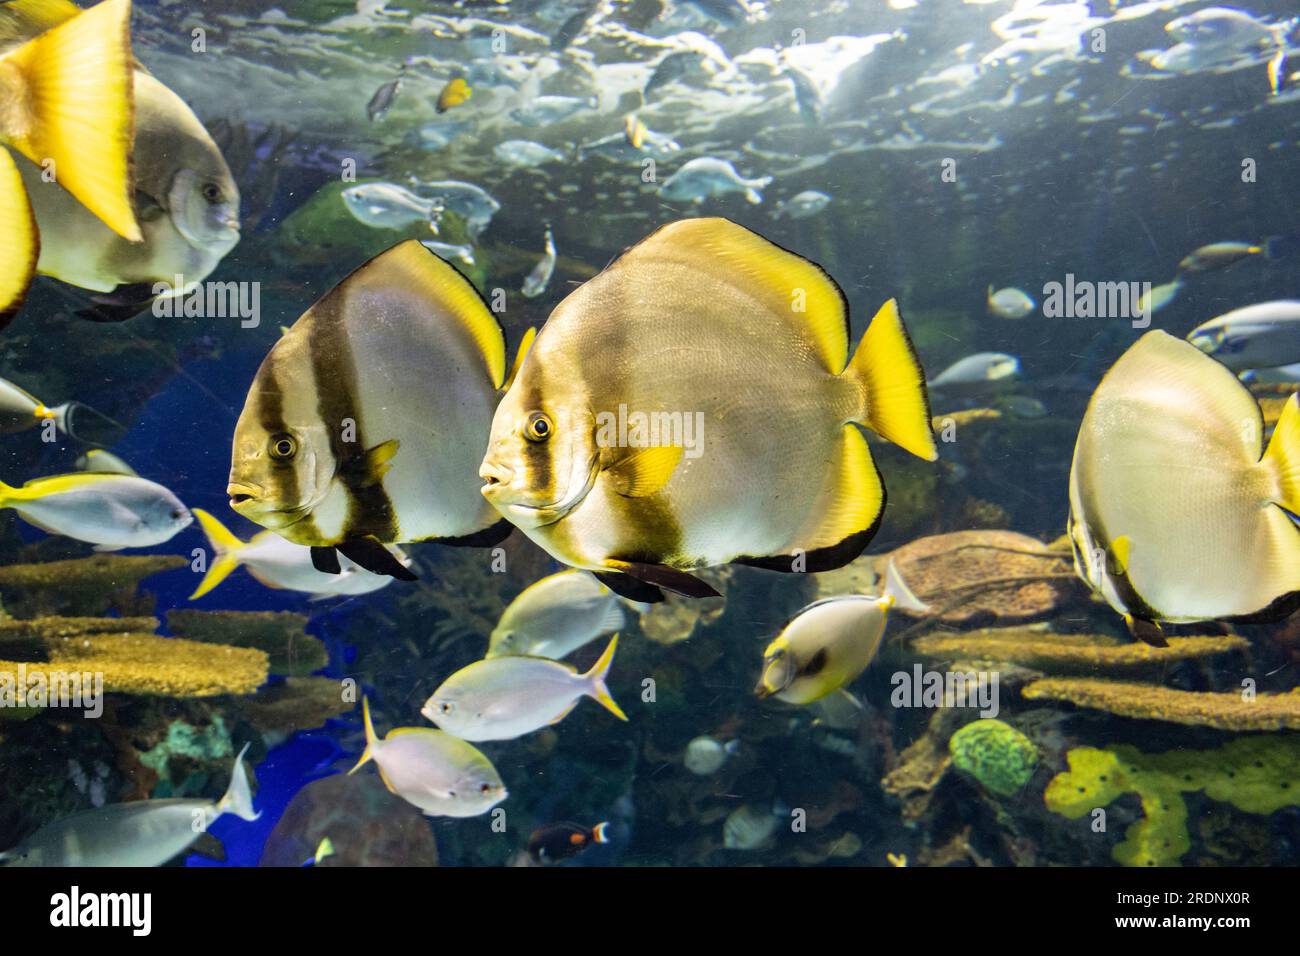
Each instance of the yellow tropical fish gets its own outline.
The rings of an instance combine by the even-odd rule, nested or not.
[[[854,559],[874,535],[884,506],[884,488],[860,424],[928,461],[937,458],[923,373],[893,300],[881,307],[850,358],[848,305],[839,287],[819,267],[729,220],[704,218],[681,221],[660,229],[568,296],[551,314],[496,412],[483,466],[484,494],[497,510],[561,562],[589,570],[622,596],[639,601],[662,600],[661,586],[694,597],[716,593],[689,571],[734,561],[786,572],[829,570]]]
[[[437,101],[436,112],[441,114],[452,108],[467,102],[472,97],[473,91],[464,78],[458,77],[448,82],[440,93]]]

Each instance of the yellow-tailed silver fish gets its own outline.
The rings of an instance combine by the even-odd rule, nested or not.
[[[372,759],[377,764],[382,781],[389,790],[430,816],[471,817],[485,813],[508,797],[508,793],[497,771],[485,755],[468,743],[440,730],[429,728],[400,728],[392,730],[382,740],[376,735],[371,719],[367,699],[363,698],[363,715],[366,738],[366,748],[357,764],[349,773],[354,773]]]
[[[340,562],[340,571],[336,574],[319,571],[313,565],[310,548],[290,542],[271,531],[262,531],[245,543],[212,515],[196,507],[193,512],[207,536],[213,552],[204,577],[189,599],[196,600],[213,590],[234,570],[242,565],[259,582],[270,588],[299,591],[312,595],[315,601],[340,596],[357,596],[380,590],[395,580],[389,576],[370,573],[344,558]],[[394,557],[404,565],[409,566],[409,559],[396,546],[388,545]]]
[[[253,810],[251,792],[243,760],[248,748],[247,744],[237,757],[226,794],[216,802],[200,799],[157,799],[110,805],[72,815],[49,824],[11,850],[0,853],[0,866],[72,867],[157,867],[186,851],[217,818],[229,813],[251,822],[261,815]]]
[[[408,580],[414,577],[384,545],[435,539],[448,544],[493,545],[511,529],[481,497],[477,472],[507,369],[505,338],[500,325],[468,280],[414,239],[395,246],[363,265],[304,313],[270,351],[254,379],[235,431],[228,491],[233,509],[294,543],[314,547],[318,570],[337,571],[337,550],[368,570]]]
[[[1264,421],[1257,403],[1231,372],[1192,345],[1158,330],[1146,333],[1108,371],[1092,397],[1079,432],[1070,477],[1070,530],[1077,573],[1128,621],[1136,637],[1162,644],[1158,622],[1274,619],[1294,611],[1300,591],[1300,427],[1300,407],[1294,394],[1285,406],[1270,441],[1264,445]]]
[[[447,732],[465,740],[479,741],[512,739],[559,722],[571,712],[584,697],[592,697],[622,721],[628,719],[610,695],[605,682],[612,663],[617,644],[617,634],[597,661],[585,675],[569,665],[542,658],[505,656],[482,660],[461,669],[446,680],[425,703],[422,714]]]
[[[0,508],[12,508],[27,522],[50,533],[62,535],[96,545],[96,551],[111,551],[129,547],[148,547],[166,542],[194,521],[191,513],[172,492],[163,486],[139,477],[115,474],[78,472],[35,479],[17,488],[0,483]]]
[[[204,280],[239,240],[239,190],[219,149],[193,112],[174,92],[137,64],[130,78],[135,137],[130,141],[134,178],[133,208],[106,212],[104,222],[71,192],[67,161],[57,167],[57,183],[44,182],[40,161],[17,160],[40,234],[38,272],[100,294],[81,315],[100,321],[117,321],[132,316],[153,298],[180,295],[185,288],[174,288],[179,275],[186,286]],[[45,30],[87,15],[68,0],[13,0],[0,6],[0,55]],[[137,223],[140,231],[132,235],[128,226]],[[83,148],[80,138],[69,149]]]
[[[937,458],[922,370],[892,300],[880,309],[850,358],[848,308],[842,291],[818,266],[725,219],[700,218],[664,226],[571,294],[552,312],[495,415],[483,468],[484,494],[501,513],[561,562],[592,571],[618,593],[638,601],[662,600],[661,586],[695,597],[716,593],[688,571],[734,561],[789,572],[829,570],[856,558],[875,532],[884,506],[884,488],[859,424],[929,461]]]
[[[126,240],[138,241],[142,236],[132,208],[133,66],[130,38],[131,0],[108,0],[85,12],[72,5],[29,0],[17,0],[0,11],[0,141],[53,175],[58,185],[39,183],[48,190],[64,189],[92,215]],[[6,324],[20,308],[27,288],[35,274],[42,249],[35,216],[17,162],[0,147],[0,325]]]
[[[539,657],[559,660],[598,637],[620,630],[626,622],[625,601],[586,572],[570,569],[538,580],[520,593],[504,611],[490,636],[487,658],[510,655]]]
[[[773,696],[789,703],[806,704],[819,700],[843,688],[859,676],[875,657],[884,634],[890,610],[896,606],[917,614],[924,613],[930,609],[912,594],[891,560],[887,565],[883,594],[877,597],[862,595],[837,596],[815,602],[799,612],[764,651],[763,673],[754,691],[761,697]]]

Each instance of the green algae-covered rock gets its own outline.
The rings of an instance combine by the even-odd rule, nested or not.
[[[953,734],[949,741],[949,748],[955,767],[976,779],[986,789],[999,795],[1008,796],[1015,793],[1028,782],[1037,765],[1039,756],[1036,746],[1022,733],[1004,722],[994,719],[980,719],[966,725]]]

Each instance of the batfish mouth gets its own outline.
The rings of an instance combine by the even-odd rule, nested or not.
[[[479,474],[486,480],[481,492],[495,507],[509,518],[518,519],[522,526],[531,527],[545,526],[560,520],[584,500],[594,486],[599,472],[599,458],[593,457],[590,463],[584,480],[577,489],[552,502],[534,505],[512,500],[510,496],[514,474],[510,470],[485,462]]]
[[[227,494],[232,508],[238,512],[242,508],[246,510],[255,505],[262,499],[262,489],[256,486],[240,482],[231,482],[227,488]]]

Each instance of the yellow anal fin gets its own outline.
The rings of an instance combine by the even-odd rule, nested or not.
[[[801,551],[809,553],[831,549],[876,527],[884,506],[884,488],[864,435],[854,425],[844,427],[841,443],[824,486],[815,514],[817,525],[798,545]],[[865,540],[853,556],[857,556],[865,545]]]
[[[133,208],[134,70],[130,37],[131,0],[107,0],[61,24],[6,55],[2,61],[17,71],[27,107],[19,118],[21,128],[4,131],[9,142],[34,163],[52,171],[54,179],[114,231],[132,242],[143,239]]]
[[[661,491],[671,478],[684,455],[682,446],[662,445],[632,451],[609,466],[605,471],[619,495],[635,498],[651,496]]]
[[[0,146],[0,329],[8,324],[21,308],[34,276],[39,256],[40,243],[36,224],[21,177],[11,155]]]
[[[577,706],[580,701],[576,700],[567,706],[554,718],[549,723],[549,725],[554,726],[564,720]]]
[[[863,337],[845,375],[861,387],[863,398],[863,410],[858,420],[887,440],[924,459],[932,461],[938,457],[933,431],[925,374],[903,324],[896,301],[891,299],[880,308]]]

